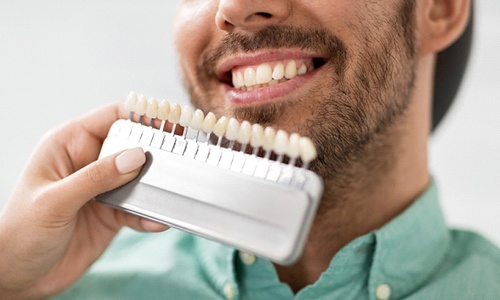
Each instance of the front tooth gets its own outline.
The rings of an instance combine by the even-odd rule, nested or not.
[[[256,80],[255,76],[256,76],[254,69],[249,67],[250,68],[246,68],[244,72],[244,82],[247,87],[252,86],[256,84]]]
[[[222,137],[225,133],[227,129],[228,121],[227,117],[223,116],[219,118],[219,120],[215,124],[213,128],[213,133],[219,137]]]
[[[232,82],[234,87],[236,88],[240,88],[244,83],[243,78],[240,72],[232,72]]]
[[[236,72],[232,72],[232,83],[235,88],[239,88],[239,85],[237,83],[237,76]]]
[[[204,112],[199,109],[197,109],[194,113],[193,117],[191,121],[191,125],[189,126],[195,130],[201,130],[204,120]]]
[[[147,106],[148,102],[146,97],[142,95],[138,98],[135,108],[135,112],[139,115],[141,116],[145,114],[147,109]]]
[[[298,76],[299,75],[302,75],[306,73],[307,71],[307,67],[304,62],[303,64],[302,62],[302,64],[297,71]]]
[[[297,158],[299,155],[300,148],[299,143],[300,139],[300,135],[296,133],[292,133],[289,138],[288,147],[286,153],[290,158]]]
[[[290,79],[291,79],[297,76],[297,65],[295,60],[290,60],[287,65],[285,71],[285,78]]]
[[[188,106],[185,106],[182,111],[181,118],[180,116],[179,124],[184,127],[190,126],[191,122],[193,118],[193,113],[192,109]]]
[[[251,125],[248,121],[244,121],[240,124],[240,128],[238,134],[237,141],[242,144],[245,145],[250,141],[251,133],[251,129],[252,129]]]
[[[284,131],[282,130],[278,130],[275,137],[274,145],[273,149],[276,154],[280,155],[285,154],[286,151],[288,146],[288,134]]]
[[[314,144],[310,138],[305,137],[301,137],[299,141],[300,156],[305,165],[308,165],[312,160],[316,158],[317,154]]]
[[[273,150],[274,143],[275,139],[276,132],[275,131],[272,127],[266,127],[264,131],[264,136],[263,143],[262,147],[267,151]]]
[[[251,132],[250,143],[253,148],[257,148],[261,146],[262,146],[264,137],[264,131],[263,127],[259,124],[253,124],[252,127]]]
[[[157,117],[162,120],[167,120],[170,112],[170,103],[166,100],[162,100],[159,105]]]
[[[130,92],[127,97],[126,99],[125,106],[127,110],[127,111],[132,112],[136,109],[135,108],[137,100],[137,96],[134,92]]]
[[[217,120],[215,115],[211,112],[209,112],[203,121],[202,128],[202,129],[204,132],[209,134],[212,133]]]
[[[256,72],[256,84],[262,84],[270,82],[272,79],[272,69],[270,65],[268,64],[261,64],[263,65],[259,65]]]
[[[175,124],[179,123],[180,118],[181,114],[181,108],[179,104],[177,103],[172,103],[170,109],[170,111],[168,119],[170,123]]]
[[[231,141],[235,140],[237,139],[240,125],[238,121],[234,118],[230,118],[228,122],[226,134],[226,138]]]
[[[151,98],[148,103],[146,112],[146,116],[152,119],[156,118],[158,114],[158,110],[159,108],[157,99],[153,98]]]
[[[246,86],[245,85],[244,77],[243,73],[239,72],[236,72],[236,83],[238,88]]]
[[[283,63],[279,62],[275,67],[272,74],[272,78],[275,80],[279,80],[283,78],[285,75],[285,71]]]

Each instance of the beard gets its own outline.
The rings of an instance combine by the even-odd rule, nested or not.
[[[238,119],[271,126],[310,137],[317,147],[318,157],[311,164],[310,168],[326,180],[342,182],[342,178],[356,176],[350,169],[351,165],[360,160],[376,162],[390,146],[386,131],[406,110],[409,104],[415,78],[416,58],[414,42],[414,1],[407,0],[391,14],[385,15],[382,23],[389,24],[387,28],[380,28],[380,24],[363,24],[363,28],[352,27],[357,43],[352,48],[335,35],[324,29],[316,29],[279,25],[268,26],[253,34],[228,33],[221,41],[217,47],[205,53],[201,58],[197,66],[197,77],[192,80],[184,80],[194,105],[206,111],[212,111],[218,115],[234,116]],[[296,48],[322,54],[328,58],[320,66],[327,75],[308,92],[306,97],[296,98],[290,97],[284,101],[247,107],[224,105],[215,100],[219,84],[215,72],[215,65],[223,58],[234,53],[256,51],[262,49],[278,49],[283,47]],[[374,28],[374,32],[368,32],[367,28]]]

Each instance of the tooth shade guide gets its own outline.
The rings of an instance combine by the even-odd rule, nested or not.
[[[182,128],[175,124],[184,125],[178,137],[188,141],[197,142],[201,139],[208,147],[210,136],[212,132],[218,137],[214,144],[218,147],[245,154],[247,150],[254,156],[262,155],[264,160],[270,160],[296,167],[301,162],[302,168],[308,168],[311,161],[316,158],[316,150],[311,140],[294,133],[289,136],[282,130],[276,131],[271,127],[262,128],[262,126],[244,121],[240,123],[234,118],[229,119],[223,116],[217,120],[212,113],[208,113],[206,118],[201,110],[192,111],[189,107],[182,108],[176,103],[169,104],[165,99],[160,103],[154,98],[148,101],[146,97],[141,95],[135,103],[134,110],[129,118],[130,123],[133,119],[133,113],[139,114],[139,124],[145,117],[150,118],[149,128],[153,128],[156,120],[161,121],[157,134],[150,132],[138,133],[138,129],[130,128],[130,132],[125,128],[120,136],[126,137],[128,132],[130,137],[144,145],[165,143],[175,145],[176,135],[176,130]],[[172,139],[161,138],[161,134],[167,122],[172,125]],[[125,107],[130,107],[135,95],[131,94],[127,98]],[[196,150],[190,149],[189,156],[194,158],[198,147],[196,145]],[[241,171],[241,167],[233,167]],[[164,118],[168,113],[168,120]],[[165,144],[166,149],[171,147]]]
[[[195,130],[199,131],[202,129],[204,118],[205,120],[204,112],[199,109],[198,109],[194,112],[193,117],[191,123],[191,128],[195,129]]]
[[[141,146],[148,155],[148,164],[134,183],[132,193],[129,185],[95,197],[98,201],[165,224],[224,243],[233,248],[251,252],[259,256],[280,264],[291,264],[298,259],[307,239],[307,232],[313,222],[316,209],[319,205],[323,188],[321,178],[311,171],[286,165],[288,153],[283,154],[283,164],[273,160],[277,156],[273,148],[270,160],[244,153],[244,143],[237,138],[234,149],[242,146],[240,151],[198,143],[191,138],[197,133],[189,126],[186,140],[179,136],[154,130],[148,126],[125,120],[117,120],[111,127],[109,134],[103,144],[99,157],[105,157],[124,149]],[[302,154],[306,160],[312,156],[313,152],[306,151]],[[229,142],[226,138],[221,146],[225,147]],[[260,153],[265,152],[262,148],[256,147]],[[152,142],[148,141],[153,132]],[[196,214],[201,210],[204,214]]]
[[[127,97],[125,103],[125,107],[129,112],[129,120],[132,121],[132,118],[134,113],[135,107],[137,100],[137,96],[134,92],[130,92]]]
[[[193,113],[191,108],[187,106],[185,106],[182,111],[181,116],[179,120],[179,124],[184,127],[182,135],[185,140],[187,134],[188,128],[191,124],[193,117]]]
[[[156,98],[152,98],[147,102],[146,115],[146,116],[152,120],[156,118],[158,113],[159,105],[158,106],[158,101]]]
[[[239,122],[234,118],[230,118],[228,122],[225,134],[225,136],[228,140],[233,141],[237,139],[238,137],[240,126]]]
[[[135,113],[136,113],[140,116],[139,119],[138,123],[141,124],[144,116],[146,113],[148,102],[147,98],[143,95],[140,95],[137,100],[135,107]]]
[[[168,117],[168,121],[172,124],[171,135],[174,136],[176,128],[177,122],[178,124],[180,119],[181,113],[181,108],[179,104],[177,103],[171,103],[170,108],[170,112]]]
[[[157,118],[161,120],[161,124],[159,128],[159,131],[163,132],[164,130],[165,124],[168,119],[168,116],[170,112],[170,103],[166,100],[162,100],[159,105],[157,116]]]
[[[191,122],[193,118],[193,113],[192,109],[188,106],[185,106],[182,110],[179,120],[179,124],[184,127],[187,127],[191,125]]]
[[[227,117],[223,116],[218,119],[213,128],[213,133],[218,137],[217,146],[220,147],[222,142],[222,140],[226,132],[228,124],[228,120]]]
[[[157,119],[158,118],[162,120],[168,120],[168,117],[170,113],[170,103],[166,100],[162,100],[159,104],[157,115]]]
[[[240,125],[237,137],[237,141],[241,144],[241,151],[245,153],[247,145],[250,141],[252,128],[250,123],[247,121],[243,121]]]
[[[137,100],[137,96],[133,91],[129,93],[126,99],[125,106],[125,107],[128,111],[132,111],[136,108],[135,107]]]
[[[262,147],[265,151],[266,152],[264,157],[265,159],[269,159],[274,146],[276,132],[273,128],[268,126],[264,129],[264,133],[263,138]]]
[[[172,124],[171,133],[170,131],[171,136],[174,136],[175,134],[177,124],[175,123]]]
[[[258,156],[259,151],[259,147],[254,147],[252,153],[253,156]]]

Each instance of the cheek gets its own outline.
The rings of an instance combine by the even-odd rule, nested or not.
[[[174,29],[174,41],[175,45],[182,69],[186,71],[189,78],[192,80],[192,75],[195,71],[196,65],[205,49],[207,49],[213,37],[213,33],[215,29],[215,14],[214,1],[184,1],[185,3],[181,4],[176,17]]]
[[[348,48],[358,47],[359,41],[359,31],[367,30],[371,31],[373,27],[363,28],[364,23],[371,17],[371,13],[367,11],[367,5],[365,0],[317,0],[313,1],[307,0],[302,0],[296,4],[296,11],[300,11],[300,16],[308,20],[305,26],[318,27],[328,30],[331,34],[341,39]]]

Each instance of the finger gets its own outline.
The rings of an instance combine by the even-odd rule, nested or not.
[[[48,168],[59,167],[51,179],[56,180],[67,176],[77,170],[87,165],[96,160],[102,144],[108,133],[110,127],[117,119],[122,118],[126,115],[124,106],[120,103],[113,103],[99,108],[69,122],[61,125],[46,133],[33,152],[30,159],[28,172],[40,171],[39,177],[44,177]]]
[[[109,129],[114,121],[121,118],[127,118],[127,112],[122,102],[116,102],[99,108],[92,111],[86,114],[75,120],[76,123],[82,124],[83,128],[90,134],[102,141],[105,139]]]
[[[116,213],[116,218],[119,224],[129,227],[137,231],[144,232],[160,232],[169,229],[169,226],[159,223],[155,221],[151,220],[126,212],[117,210]]]
[[[140,223],[141,227],[144,231],[151,232],[161,232],[166,230],[169,229],[169,226],[156,222],[155,221],[143,218],[140,218]]]
[[[117,154],[112,155],[96,161],[86,166],[67,177],[51,185],[45,198],[50,204],[51,213],[62,216],[69,217],[74,216],[83,205],[96,196],[120,186],[132,180],[138,175],[140,168],[145,162],[146,158],[142,148],[137,148],[129,149]]]

